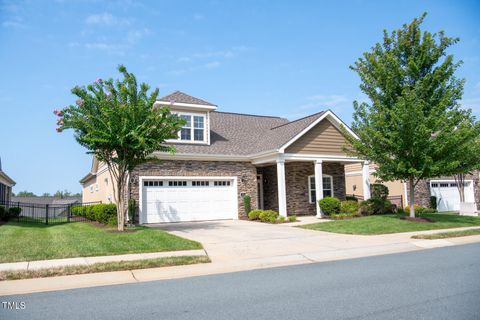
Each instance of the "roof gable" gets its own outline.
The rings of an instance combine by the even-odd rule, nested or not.
[[[187,104],[197,105],[212,106],[216,107],[217,106],[213,104],[204,100],[194,97],[180,91],[176,91],[172,93],[161,98],[157,99],[157,101],[166,102],[170,104],[180,103]]]

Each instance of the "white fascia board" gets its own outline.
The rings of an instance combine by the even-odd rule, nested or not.
[[[163,101],[159,100],[161,101],[156,101],[153,106],[155,107],[157,106],[178,107],[183,107],[191,109],[198,110],[213,111],[217,109],[217,106],[205,105],[197,104],[181,103],[175,102]]]
[[[160,159],[173,160],[182,160],[215,161],[248,161],[250,160],[248,156],[229,155],[217,154],[201,154],[179,153],[174,153],[174,154],[162,152],[154,152],[152,155]]]
[[[340,130],[341,127],[344,127],[347,131],[347,132],[353,136],[357,139],[359,139],[359,137],[341,120],[331,111],[329,110],[323,114],[316,120],[306,128],[285,144],[279,148],[279,152],[284,153],[286,148],[288,147],[310,130],[323,120],[327,119],[336,127]]]
[[[288,160],[310,161],[321,160],[327,162],[350,162],[354,163],[359,162],[363,162],[365,161],[355,157],[341,156],[335,155],[313,154],[300,154],[287,153],[283,154],[283,159]]]

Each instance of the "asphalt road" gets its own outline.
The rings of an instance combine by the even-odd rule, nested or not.
[[[0,301],[25,302],[25,310],[7,310],[0,304],[0,319],[157,319],[309,319],[449,319],[480,319],[480,243],[408,253],[296,266],[173,280],[62,291],[18,296],[0,297]]]

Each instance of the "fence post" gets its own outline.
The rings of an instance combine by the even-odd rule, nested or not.
[[[70,222],[71,212],[71,204],[68,204],[67,220],[67,222]]]
[[[48,225],[49,211],[49,206],[50,205],[46,204],[46,225]]]

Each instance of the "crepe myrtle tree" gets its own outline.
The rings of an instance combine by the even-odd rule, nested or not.
[[[414,188],[421,179],[454,173],[453,162],[461,160],[463,156],[459,150],[465,141],[463,134],[473,127],[478,131],[478,127],[470,111],[461,109],[459,102],[463,93],[464,80],[456,78],[455,73],[462,62],[454,62],[453,56],[447,53],[447,48],[457,43],[460,39],[447,37],[443,31],[436,33],[421,30],[421,26],[426,14],[390,33],[384,30],[383,41],[374,45],[369,52],[365,52],[351,67],[361,78],[360,88],[370,101],[360,103],[355,100],[352,129],[357,133],[359,139],[346,135],[351,147],[346,150],[362,159],[370,160],[378,165],[376,175],[384,181],[400,180],[408,182],[409,192],[410,216],[415,218],[414,205]]]
[[[119,65],[118,70],[124,78],[117,80],[110,79],[106,80],[98,79],[93,83],[83,87],[77,86],[72,89],[72,93],[78,97],[76,103],[54,112],[58,117],[56,131],[61,132],[66,129],[73,129],[76,140],[100,161],[107,165],[112,181],[116,182],[114,190],[114,197],[117,204],[118,230],[123,232],[125,223],[129,193],[129,173],[138,165],[146,161],[154,151],[175,152],[173,147],[164,145],[165,139],[176,138],[178,132],[184,123],[181,118],[171,113],[168,107],[153,107],[159,92],[158,88],[149,93],[150,87],[144,83],[138,84],[134,75],[128,72],[124,65]]]

